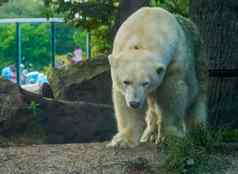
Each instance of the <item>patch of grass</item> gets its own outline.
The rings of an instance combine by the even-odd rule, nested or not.
[[[237,129],[225,128],[227,129],[222,129],[221,132],[222,136],[222,140],[225,142],[230,142],[228,143],[233,142],[238,142],[238,129]]]
[[[172,137],[168,137],[162,145],[162,148],[165,154],[167,154],[167,158],[164,167],[163,165],[164,173],[179,174],[199,174],[209,172],[215,168],[210,169],[209,164],[215,160],[211,160],[211,154],[214,153],[217,146],[222,143],[222,135],[220,131],[216,131],[212,130],[200,126],[195,129],[191,131],[188,135],[183,138]],[[215,166],[218,167],[218,165]]]

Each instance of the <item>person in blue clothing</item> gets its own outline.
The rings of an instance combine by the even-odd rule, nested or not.
[[[26,74],[26,84],[36,84],[36,83],[40,85],[42,85],[44,83],[48,83],[48,81],[47,76],[42,73],[41,73],[37,71],[32,71],[34,72],[28,72],[30,73]]]
[[[2,79],[13,81],[11,82],[16,82],[16,69],[15,65],[12,65],[8,66],[2,69],[1,74],[1,76],[4,78]]]
[[[10,67],[6,67],[2,69],[1,74],[1,75],[4,79],[9,80],[11,79],[11,71]]]

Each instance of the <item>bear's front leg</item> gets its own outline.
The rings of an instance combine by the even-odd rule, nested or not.
[[[128,148],[128,147],[132,148],[138,145],[137,141],[135,139],[134,141],[132,135],[132,131],[133,130],[129,129],[123,128],[125,129],[121,129],[113,138],[109,144],[107,144],[107,147],[113,147]]]
[[[140,142],[147,142],[151,141],[156,143],[157,145],[160,141],[161,137],[161,112],[158,105],[156,98],[156,94],[155,93],[151,93],[153,94],[149,95],[147,99],[148,109],[146,113],[146,118],[145,118],[147,126],[140,140]]]
[[[133,109],[128,107],[125,100],[124,96],[118,91],[114,89],[113,90],[113,101],[115,113],[117,124],[118,132],[107,146],[108,147],[120,147],[124,148],[129,147],[134,147],[138,145],[139,145],[139,141],[144,129],[145,125],[145,119],[144,121],[145,113],[145,108],[141,109]]]
[[[157,119],[156,114],[152,111],[154,110],[150,109],[146,112],[146,117],[145,119],[146,123],[146,127],[140,139],[140,142],[144,143],[146,142],[150,142],[150,141],[154,142],[156,138],[157,135],[158,137],[160,133],[157,127]]]

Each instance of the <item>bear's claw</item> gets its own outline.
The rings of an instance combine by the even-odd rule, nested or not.
[[[140,140],[141,143],[144,143],[149,142],[153,133],[154,132],[150,129],[146,128]]]
[[[157,144],[159,144],[162,140],[160,133],[158,130],[159,129],[154,129],[146,128],[140,140],[141,143],[151,142]]]
[[[129,148],[127,147],[132,148],[136,146],[137,146],[137,144],[133,144],[128,141],[123,135],[119,134],[118,134],[114,136],[110,143],[105,146],[108,148],[114,147],[123,148]]]

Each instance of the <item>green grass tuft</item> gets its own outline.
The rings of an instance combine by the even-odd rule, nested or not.
[[[174,137],[170,137],[166,138],[166,139],[162,145],[162,148],[167,157],[165,164],[163,167],[166,172],[163,173],[190,174],[200,174],[201,170],[204,172],[204,170],[209,170],[208,163],[209,165],[210,154],[212,154],[216,148],[214,148],[222,142],[222,137],[220,132],[215,131],[199,126],[183,138]]]

